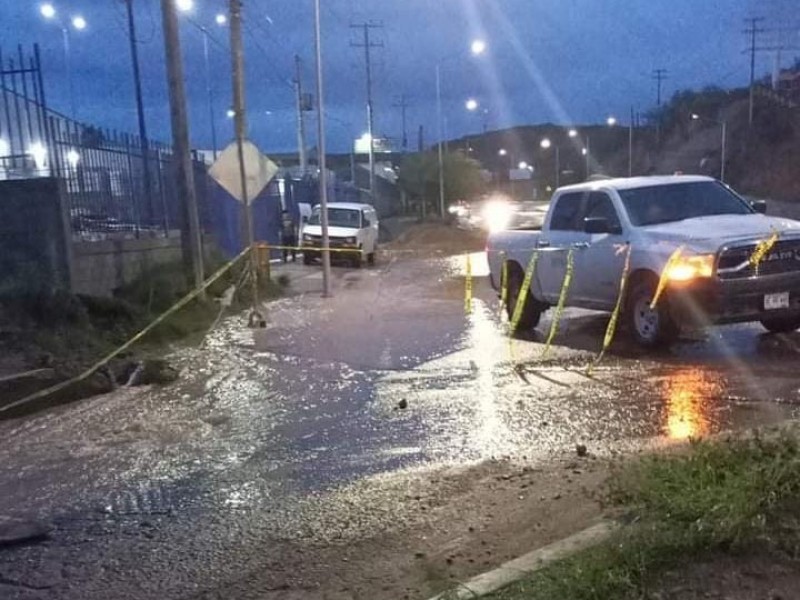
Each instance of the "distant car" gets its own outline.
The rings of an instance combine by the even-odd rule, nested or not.
[[[332,260],[339,262],[347,262],[360,268],[364,261],[374,264],[379,232],[379,223],[377,214],[373,206],[359,203],[330,203],[327,210],[328,216],[328,231],[330,248],[337,250],[350,250],[346,252],[332,252]],[[307,265],[320,258],[322,243],[321,210],[318,205],[313,211],[302,231],[303,262]]]

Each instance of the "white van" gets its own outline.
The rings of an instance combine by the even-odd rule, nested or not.
[[[328,208],[328,223],[329,241],[331,249],[352,249],[352,252],[331,252],[332,261],[347,262],[359,267],[366,261],[370,264],[374,263],[379,231],[379,221],[374,207],[368,204],[350,203],[329,203]],[[320,257],[320,249],[322,245],[322,236],[320,220],[321,214],[320,206],[316,206],[302,231],[302,243],[305,265]]]

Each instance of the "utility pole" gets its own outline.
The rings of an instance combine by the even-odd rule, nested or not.
[[[232,74],[233,96],[234,124],[238,155],[243,208],[243,220],[242,224],[243,238],[247,240],[247,246],[250,250],[250,274],[252,286],[253,302],[253,315],[258,316],[259,299],[258,294],[257,258],[254,246],[254,230],[252,214],[251,200],[248,195],[246,167],[244,157],[244,144],[246,140],[247,130],[245,99],[244,70],[244,53],[242,35],[242,5],[241,0],[229,0],[230,20],[230,42],[232,57]]]
[[[418,152],[423,154],[424,150],[424,126],[420,124],[418,132]]]
[[[749,101],[749,125],[753,126],[754,116],[755,94],[755,64],[757,48],[757,39],[760,34],[767,30],[759,27],[758,24],[764,21],[764,17],[753,17],[745,20],[750,26],[743,32],[749,36],[750,41],[750,45],[747,51],[750,53],[750,78]]]
[[[382,24],[370,23],[364,23],[360,24],[352,24],[350,28],[363,30],[363,43],[351,43],[351,46],[359,48],[363,47],[365,51],[366,73],[367,113],[367,117],[369,144],[369,164],[370,174],[369,179],[370,195],[373,205],[375,202],[376,187],[375,182],[375,163],[374,148],[375,144],[374,133],[374,108],[372,92],[372,77],[371,54],[372,48],[383,47],[383,43],[376,43],[371,41],[370,33],[372,29],[382,28]]]
[[[393,105],[393,108],[398,108],[401,110],[402,132],[402,148],[403,154],[406,154],[408,150],[407,119],[407,109],[411,107],[405,94],[400,96],[399,101]]]
[[[634,127],[635,113],[633,105],[631,109],[629,129],[629,137],[628,144],[629,142],[628,169],[628,177],[632,177],[633,173],[633,153],[634,131]]]
[[[660,142],[662,119],[661,109],[662,103],[662,90],[663,82],[667,77],[668,70],[661,68],[653,70],[653,77],[657,82],[657,105],[658,109],[657,113],[656,134],[656,145],[660,147]]]
[[[315,0],[314,5],[316,71],[317,96],[316,100],[317,104],[318,148],[319,182],[321,217],[323,280],[323,297],[327,298],[331,296],[331,270],[329,236],[327,180],[326,165],[326,145],[324,111],[324,84],[322,56],[321,13],[320,0]]]
[[[167,75],[173,143],[173,158],[176,168],[177,188],[183,207],[185,225],[182,232],[182,242],[184,262],[190,267],[193,273],[195,289],[200,289],[204,281],[202,244],[189,136],[187,110],[178,26],[177,9],[173,0],[161,0],[163,29],[165,44]]]
[[[150,208],[151,216],[155,215],[149,158],[149,146],[146,127],[146,121],[144,112],[141,81],[133,6],[133,0],[124,0],[126,5],[130,46],[135,92],[135,96],[138,120],[138,126],[142,157],[144,184],[146,198]]]
[[[657,106],[661,108],[662,102],[662,89],[663,81],[667,79],[667,75],[668,71],[666,69],[661,68],[653,70],[653,77],[657,82]]]
[[[303,94],[302,81],[302,65],[300,55],[295,55],[295,68],[296,66],[295,84],[297,111],[297,125],[298,147],[299,164],[303,175],[307,174],[308,164],[305,128],[305,115],[306,107]]]

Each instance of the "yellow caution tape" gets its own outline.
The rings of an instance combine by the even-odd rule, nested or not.
[[[500,314],[502,319],[502,314],[506,306],[508,297],[508,261],[505,252],[501,253],[502,258],[501,277],[500,285],[501,289],[500,302]]]
[[[220,277],[249,253],[249,247],[232,260],[218,270],[198,288],[189,293],[124,344],[104,357],[85,371],[73,378],[27,396],[1,408],[0,412],[4,412],[32,401],[46,397],[86,379],[120,354],[128,349],[159,325],[202,293],[211,285],[217,281]]]
[[[752,266],[757,269],[766,257],[771,251],[780,238],[780,232],[774,231],[770,237],[758,243],[749,261]]]
[[[656,307],[666,287],[669,278],[669,274],[673,267],[680,259],[685,248],[685,246],[679,246],[672,254],[668,260],[660,276],[657,288],[650,306],[651,310],[655,310]]]
[[[607,327],[601,352],[587,371],[589,375],[593,370],[602,360],[606,352],[611,345],[613,341],[624,301],[631,262],[632,247],[628,245],[619,287],[619,292],[615,307],[612,313],[611,318]]]
[[[560,321],[562,317],[571,283],[573,278],[574,270],[574,248],[570,248],[567,257],[567,263],[565,275],[555,313],[552,322],[549,334],[542,354],[542,358],[546,357],[557,334]]]
[[[535,272],[539,257],[538,251],[534,251],[530,258],[522,285],[517,298],[510,326],[510,330],[509,334],[512,335],[516,332],[518,325],[521,319],[525,304],[528,296]]]
[[[472,267],[471,254],[466,254],[466,270],[465,293],[465,313],[468,315],[472,313],[472,298],[473,292]]]

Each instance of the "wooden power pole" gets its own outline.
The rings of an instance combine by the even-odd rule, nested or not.
[[[200,288],[204,282],[202,245],[189,135],[187,109],[176,8],[174,0],[161,0],[164,39],[165,43],[167,75],[173,143],[173,159],[176,167],[177,189],[183,207],[184,219],[182,230],[182,243],[184,262],[192,272],[196,289]]]

